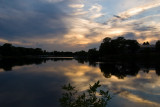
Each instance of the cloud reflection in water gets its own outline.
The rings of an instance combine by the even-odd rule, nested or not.
[[[145,70],[140,67],[138,68],[135,67],[136,72],[133,72],[132,68],[137,65],[132,66],[124,64],[119,64],[114,66],[110,67],[110,70],[116,70],[110,73],[109,68],[103,69],[108,66],[100,64],[100,68],[97,66],[92,66],[91,67],[92,63],[87,63],[81,64],[74,60],[62,61],[64,60],[58,61],[51,60],[39,65],[32,64],[30,65],[16,66],[12,66],[11,72],[0,72],[0,104],[8,106],[10,104],[15,105],[19,107],[27,103],[29,104],[26,106],[33,106],[33,105],[37,106],[42,107],[47,104],[49,106],[58,106],[58,99],[61,94],[61,86],[69,82],[74,86],[76,86],[79,90],[83,91],[87,89],[90,83],[91,85],[99,79],[104,89],[108,89],[112,93],[113,97],[108,106],[111,107],[132,107],[132,105],[139,107],[159,107],[160,105],[159,101],[160,97],[160,78],[156,73],[158,72],[153,69],[148,68],[149,72],[144,72]],[[104,75],[106,73],[111,76],[107,78]],[[118,70],[116,67],[119,65],[121,69]],[[4,102],[9,102],[8,105]],[[122,77],[124,78],[119,78],[118,76]]]

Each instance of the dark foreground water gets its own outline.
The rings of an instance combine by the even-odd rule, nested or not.
[[[73,85],[77,87],[80,91],[84,91],[88,88],[89,84],[92,84],[98,80],[100,80],[101,84],[103,85],[103,89],[109,90],[111,94],[112,98],[109,103],[107,107],[160,107],[160,64],[147,64],[131,62],[129,63],[122,63],[118,62],[110,63],[95,63],[79,61],[68,59],[64,60],[60,59],[44,60],[45,59],[33,60],[22,59],[20,60],[16,60],[4,60],[0,62],[0,107],[59,107],[59,103],[58,99],[60,98],[62,93],[61,86],[69,82]]]

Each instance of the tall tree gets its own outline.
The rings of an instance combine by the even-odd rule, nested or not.
[[[158,40],[155,45],[156,51],[159,52],[160,52],[160,40]]]

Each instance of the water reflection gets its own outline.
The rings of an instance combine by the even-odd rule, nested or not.
[[[108,78],[109,78],[114,75],[115,76],[119,78],[120,79],[125,79],[123,78],[129,75],[132,76],[136,76],[141,69],[144,73],[149,73],[150,70],[155,70],[157,75],[160,76],[160,67],[158,63],[155,64],[154,62],[154,64],[148,63],[131,62],[113,62],[111,63],[100,63],[99,68],[100,66],[101,71],[107,79]]]
[[[137,75],[140,69],[139,66],[138,67],[136,63],[100,63],[99,68],[100,66],[101,71],[107,79],[108,78],[109,78],[114,75],[115,76],[119,78],[120,79],[122,79],[128,75],[135,76]]]
[[[124,62],[102,63],[98,62],[78,61],[71,59],[63,60],[65,59],[60,59],[48,58],[50,59],[28,60],[24,59],[14,60],[1,60],[0,65],[0,69],[5,71],[9,70],[14,72],[0,72],[0,105],[3,107],[26,107],[30,106],[41,107],[45,106],[50,107],[59,107],[59,103],[58,100],[61,96],[61,86],[69,82],[74,86],[77,86],[78,89],[82,91],[86,90],[88,88],[88,84],[92,84],[99,80],[100,80],[102,85],[104,89],[109,89],[113,96],[108,105],[110,107],[136,107],[134,106],[141,107],[159,107],[160,105],[159,101],[160,97],[160,77],[159,79],[160,71],[160,67],[158,63],[127,62],[129,63]]]
[[[85,64],[86,62],[83,64],[85,65],[78,66],[71,69],[74,70],[64,74],[71,79],[69,80],[71,81],[76,85],[74,86],[79,86],[79,89],[83,91],[84,90],[86,89],[88,85],[86,84],[96,82],[98,79],[102,82],[105,87],[104,88],[108,89],[112,92],[114,97],[111,101],[109,107],[122,107],[120,106],[129,107],[136,107],[134,106],[141,107],[159,107],[160,105],[159,101],[160,97],[160,90],[159,92],[160,87],[159,83],[160,81],[157,69],[158,69],[158,64],[153,64],[143,63],[133,62],[127,63],[123,62],[105,63],[101,63],[99,64],[100,70],[98,67],[88,66],[92,63],[88,63],[88,65]],[[100,71],[102,72],[104,76],[100,75]]]
[[[40,65],[38,64],[46,63],[46,61],[50,61],[48,60],[55,61],[59,61],[70,60],[74,59],[72,57],[64,58],[66,57],[62,58],[58,58],[51,57],[47,58],[17,58],[3,59],[0,60],[0,69],[3,69],[5,71],[11,71],[12,69],[12,67],[17,66],[31,65],[33,64]]]

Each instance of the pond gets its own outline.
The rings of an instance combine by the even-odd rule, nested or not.
[[[159,103],[160,95],[160,67],[158,64],[148,63],[126,62],[128,63],[122,62],[108,62],[110,63],[80,61],[70,58],[64,58],[66,59],[58,58],[51,58],[47,59],[38,59],[30,60],[24,59],[0,60],[0,103],[1,107],[60,107],[59,100],[62,94],[61,86],[65,84],[70,83],[74,86],[76,86],[79,91],[85,91],[89,86],[89,84],[93,84],[99,80],[104,90],[109,90],[112,97],[107,106],[108,107],[160,107],[160,101]]]

